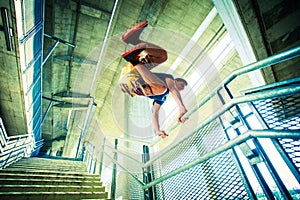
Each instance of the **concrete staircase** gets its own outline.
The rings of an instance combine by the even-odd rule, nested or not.
[[[89,199],[107,199],[107,195],[98,175],[88,174],[84,162],[78,161],[43,158],[35,158],[25,158],[0,171],[0,199],[7,200],[66,200]]]

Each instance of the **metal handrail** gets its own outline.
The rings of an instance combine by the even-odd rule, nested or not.
[[[34,135],[32,134],[26,134],[14,136],[7,136],[7,134],[1,117],[0,120],[0,126],[1,128],[0,133],[3,140],[0,145],[0,150],[1,154],[0,155],[3,159],[3,157],[8,156],[7,157],[1,161],[1,165],[0,168],[4,168],[9,163],[11,163],[17,160],[21,152],[25,155],[26,151],[27,153],[28,144],[34,142]],[[34,143],[32,148],[31,150],[31,154],[34,150],[36,144]],[[17,158],[12,160],[14,161],[11,161],[12,158]]]
[[[167,148],[164,149],[157,154],[152,157],[148,162],[144,163],[140,163],[138,160],[131,157],[130,158],[141,164],[141,168],[145,168],[149,166],[158,159],[160,159],[162,155],[166,154],[166,153],[175,148],[181,143],[183,142],[194,134],[194,132],[204,127],[213,121],[228,110],[238,104],[250,102],[254,100],[258,100],[275,97],[289,95],[289,94],[300,93],[300,86],[298,86],[293,88],[289,87],[285,87],[278,89],[265,91],[254,94],[249,94],[251,95],[237,97],[224,104],[222,108],[217,111],[212,115],[202,122],[199,126],[195,128],[195,131],[193,131],[189,134],[188,134],[180,140],[178,142],[174,143]],[[113,150],[113,152],[123,153],[117,150],[113,149],[114,148],[107,145],[104,146],[107,146]]]
[[[199,126],[195,128],[195,132],[196,131],[204,127],[213,121],[221,115],[225,113],[225,112],[233,107],[238,104],[250,102],[255,100],[259,100],[263,99],[270,98],[287,95],[296,93],[300,93],[300,86],[298,86],[293,88],[289,87],[284,87],[279,89],[273,90],[264,91],[257,93],[244,96],[237,97],[224,104],[222,108],[217,110],[214,114],[204,120]],[[160,153],[155,155],[151,160],[146,163],[145,163],[143,167],[147,167],[148,166],[163,155],[174,148],[179,144],[183,142],[194,134],[194,130],[192,132],[188,134],[183,138],[177,142],[172,144],[172,145],[167,148],[162,150]]]
[[[146,185],[142,182],[134,175],[126,168],[117,161],[110,156],[109,154],[104,151],[104,154],[115,164],[116,164],[125,171],[131,176],[142,186]]]
[[[26,143],[27,137],[26,139],[14,141],[16,142],[11,144],[14,145],[14,146],[7,149],[7,150],[5,149],[7,146],[3,148],[0,148],[2,153],[1,155],[0,153],[0,157],[5,155],[9,153],[9,151],[13,151],[13,149],[16,149],[21,147],[25,147],[25,144],[28,144]],[[20,145],[16,146],[15,145],[22,142],[24,141],[26,142]]]
[[[130,155],[126,154],[119,150],[117,150],[112,147],[108,145],[105,145],[105,146],[110,148],[111,150],[112,148],[112,152],[115,153],[116,152],[122,154],[123,156],[127,156],[126,157],[131,159],[135,161],[142,166],[144,164],[138,160],[137,159],[132,157],[133,156],[128,156]]]
[[[155,179],[155,180],[144,186],[143,185],[143,189],[146,189],[151,187],[161,182],[174,176],[195,166],[208,160],[209,159],[214,157],[221,153],[226,151],[234,147],[235,146],[247,141],[248,140],[254,138],[300,138],[300,131],[286,130],[271,130],[273,131],[265,130],[248,130],[247,132],[241,135],[240,135],[217,148],[204,155],[199,157],[193,161],[188,163],[181,167],[160,177]]]
[[[1,157],[7,156],[7,154],[9,154],[7,158],[4,160],[2,161],[5,163],[1,164],[0,168],[5,168],[3,167],[9,166],[7,165],[14,162],[20,157],[17,157],[21,154],[24,154],[24,156],[27,149],[28,146],[26,146],[32,142],[33,141],[27,141],[26,143],[26,139],[23,144],[15,147],[9,150],[10,151],[6,153],[1,155]],[[12,161],[10,160],[13,159]]]

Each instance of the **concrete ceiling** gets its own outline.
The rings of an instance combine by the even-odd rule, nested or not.
[[[119,136],[126,134],[125,127],[127,122],[125,118],[132,100],[125,98],[118,88],[118,82],[121,68],[125,63],[120,54],[132,47],[123,43],[120,38],[124,30],[134,22],[140,19],[145,19],[149,21],[149,25],[142,35],[142,39],[155,43],[166,49],[169,54],[168,61],[154,70],[167,73],[186,47],[191,44],[190,40],[215,6],[210,0],[159,0],[155,1],[145,0],[118,0],[115,7],[115,2],[110,0],[76,0],[56,1],[45,1],[45,14],[44,33],[75,45],[75,48],[60,42],[42,68],[42,115],[46,117],[42,127],[42,136],[45,140],[43,152],[55,151],[64,146],[64,156],[73,156],[80,135],[102,134],[108,136]],[[275,0],[271,1],[257,1],[243,0],[234,2],[248,36],[256,58],[258,60],[294,46],[299,45],[300,14],[298,1]],[[18,67],[18,50],[7,52],[3,32],[0,32],[1,74],[1,83],[0,108],[1,114],[10,135],[17,135],[26,132],[26,127],[20,73]],[[226,35],[226,29],[220,16],[217,14],[205,29],[203,33],[197,40],[192,42],[190,52],[183,57],[183,61],[170,71],[176,76],[187,77],[195,71],[193,63],[197,56],[203,57]],[[209,86],[207,91],[196,94],[197,98],[201,97],[233,70],[243,65],[237,51],[231,51],[220,65],[215,67],[217,76],[206,77]],[[270,67],[263,71],[266,82],[273,82],[299,76],[299,60],[297,59],[287,65],[278,65]],[[1,2],[1,6],[10,8],[11,26],[16,35],[15,15],[13,11],[13,0],[9,2]],[[56,41],[44,36],[44,56]],[[145,103],[139,103],[140,107],[134,109],[141,110],[145,109]],[[244,87],[239,84],[235,86],[237,91]],[[249,85],[247,77],[241,84]],[[295,66],[292,72],[288,70],[290,66]],[[205,72],[200,72],[199,81]]]

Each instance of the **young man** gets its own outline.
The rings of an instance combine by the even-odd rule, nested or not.
[[[160,64],[167,60],[167,52],[159,46],[142,41],[139,37],[144,28],[148,25],[148,21],[138,21],[125,31],[121,39],[126,43],[131,44],[136,46],[122,54],[122,56],[128,63],[123,67],[120,80],[120,85],[123,92],[127,93],[133,97],[137,95],[141,96],[145,96],[154,100],[153,105],[153,112],[152,117],[154,128],[157,134],[163,138],[168,136],[163,129],[161,130],[159,122],[159,112],[160,108],[165,101],[170,92],[177,104],[179,109],[178,121],[183,123],[189,118],[182,119],[183,115],[188,112],[182,101],[180,93],[187,85],[187,82],[181,78],[174,79],[172,75],[163,73],[152,73],[150,70]]]

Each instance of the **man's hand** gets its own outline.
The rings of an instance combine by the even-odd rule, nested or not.
[[[164,132],[166,131],[161,130],[159,131],[157,131],[157,135],[162,137],[164,139],[169,135]]]
[[[185,113],[186,115],[187,111],[184,107],[180,112],[178,116],[178,122],[183,123],[189,119],[188,117],[182,118],[184,115]]]

